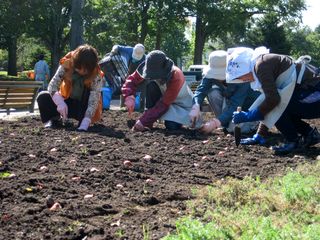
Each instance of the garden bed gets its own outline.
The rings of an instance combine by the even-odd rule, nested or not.
[[[192,190],[209,184],[218,179],[232,177],[242,179],[245,175],[259,176],[263,179],[272,176],[280,174],[288,167],[294,167],[304,162],[313,162],[320,152],[318,147],[311,148],[306,152],[300,152],[281,157],[273,156],[269,146],[280,141],[281,137],[275,133],[271,133],[267,146],[235,147],[233,136],[219,132],[206,136],[192,130],[186,130],[167,132],[161,124],[156,124],[154,130],[145,133],[133,132],[127,127],[128,114],[120,111],[105,111],[104,122],[89,129],[89,132],[77,132],[73,126],[55,129],[43,129],[40,117],[30,117],[14,121],[0,121],[0,236],[4,239],[85,239],[122,239],[142,239],[147,236],[151,239],[159,239],[175,229],[175,220],[184,215],[187,202],[193,198]],[[53,203],[58,203],[62,207],[55,210],[50,209]],[[134,113],[135,118],[140,114]],[[315,120],[313,123],[320,126]]]

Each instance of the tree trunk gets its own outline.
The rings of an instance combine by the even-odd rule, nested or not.
[[[72,17],[71,30],[71,34],[70,49],[72,50],[76,49],[79,45],[83,44],[83,20],[81,12],[82,12],[82,8],[84,4],[84,0],[72,0]]]
[[[148,18],[149,20],[148,14],[148,10],[150,6],[150,3],[147,1],[144,6],[141,15],[141,28],[140,43],[143,44],[144,44],[146,36],[147,36],[148,30]]]
[[[61,57],[61,51],[59,47],[59,41],[55,41],[57,42],[54,42],[52,47],[51,54],[51,58],[52,68],[51,75],[53,76],[58,68],[59,66],[59,61]]]
[[[155,48],[156,50],[160,50],[161,48],[162,33],[162,29],[159,25],[157,28],[156,39]]]
[[[8,75],[17,76],[17,38],[16,36],[12,36],[7,39],[8,47]]]
[[[205,24],[200,17],[197,17],[196,20],[195,39],[194,59],[194,64],[202,64],[202,55],[206,39]]]

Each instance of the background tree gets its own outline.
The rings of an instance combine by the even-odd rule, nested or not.
[[[318,66],[320,66],[320,26],[319,26],[314,30],[316,31],[312,31],[309,27],[299,27],[294,30],[287,31],[288,39],[292,47],[290,54],[291,55],[296,58],[303,55],[310,55],[312,58],[312,64],[314,64]]]
[[[255,47],[263,45],[270,49],[270,52],[282,54],[288,54],[291,49],[291,45],[287,39],[287,35],[285,27],[280,21],[280,17],[273,13],[264,15],[262,18],[256,20],[256,23],[254,27],[247,31],[245,37],[244,44],[248,46]]]
[[[28,0],[24,1],[14,0],[0,0],[0,8],[1,12],[0,17],[0,47],[7,49],[8,53],[8,74],[16,76],[17,74],[17,43],[18,39],[26,30],[29,18],[31,17],[31,2]]]
[[[196,17],[195,30],[194,64],[202,64],[202,54],[205,44],[208,39],[222,38],[229,33],[235,37],[240,36],[245,33],[245,30],[248,26],[249,20],[256,15],[262,15],[268,13],[274,13],[278,16],[280,21],[283,21],[292,18],[301,17],[301,10],[305,9],[305,5],[304,0],[265,0],[261,1],[233,0],[221,0],[217,1],[203,0],[194,0],[190,11]]]
[[[84,0],[72,0],[72,13],[71,32],[70,49],[73,50],[83,43],[84,42],[83,37],[83,26],[82,9],[84,4]]]
[[[166,52],[168,56],[178,63],[178,59],[183,59],[183,64],[190,63],[192,56],[194,64],[201,64],[203,54],[219,48],[225,49],[231,47],[244,45],[253,47],[264,44],[274,52],[289,54],[296,56],[309,53],[317,63],[320,59],[319,52],[319,30],[314,31],[297,27],[300,23],[290,24],[294,21],[298,21],[305,6],[304,0],[178,0],[174,1],[168,0],[85,0],[25,0],[22,5],[21,1],[15,0],[1,0],[0,5],[0,48],[7,51],[0,54],[1,59],[8,56],[9,62],[8,66],[9,74],[16,74],[17,50],[19,55],[19,64],[30,66],[36,53],[47,52],[51,60],[51,72],[54,73],[60,59],[63,54],[85,41],[97,48],[101,55],[109,52],[114,44],[130,45],[132,46],[139,42],[145,45],[147,50],[160,49]],[[194,24],[186,35],[186,28],[190,26],[190,18]],[[4,61],[0,59],[0,65]]]
[[[51,53],[51,72],[54,73],[58,66],[60,57],[62,56],[64,51],[69,51],[70,31],[70,25],[69,27],[71,12],[71,4],[70,0],[57,0],[53,1],[49,0],[32,0],[34,7],[32,11],[33,18],[28,31],[29,35],[37,38],[41,40]]]

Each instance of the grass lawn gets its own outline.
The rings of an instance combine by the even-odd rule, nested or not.
[[[7,71],[0,71],[0,80],[16,80],[14,81],[19,80],[23,81],[32,80],[27,76],[28,72],[33,72],[33,70],[29,70],[31,71],[26,71],[20,72],[19,71],[18,76],[13,76],[7,75]]]
[[[263,181],[249,177],[242,180],[228,179],[219,181],[205,188],[194,190],[197,198],[189,203],[188,207],[190,214],[176,221],[176,233],[169,235],[163,239],[168,240],[241,239],[245,240],[258,239],[264,240],[279,239],[297,239],[314,240],[319,239],[320,233],[320,160],[315,164],[307,164],[295,170],[288,170],[285,176],[271,178]]]
[[[0,76],[7,76],[7,71],[0,71]]]

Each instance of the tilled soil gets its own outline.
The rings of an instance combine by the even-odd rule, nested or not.
[[[127,125],[128,118],[127,113],[116,111],[105,111],[104,122],[90,128],[88,132],[77,132],[75,127],[71,126],[54,129],[43,129],[40,117],[31,117],[13,121],[0,121],[0,195],[0,239],[142,239],[147,236],[151,239],[159,239],[175,229],[174,221],[185,213],[187,201],[193,198],[192,189],[207,185],[218,179],[227,177],[242,178],[248,175],[264,178],[280,174],[288,167],[294,167],[304,162],[312,162],[320,152],[318,147],[281,157],[272,155],[269,146],[282,140],[279,134],[271,133],[267,146],[243,146],[235,147],[233,136],[219,132],[206,136],[192,130],[169,132],[165,130],[162,124],[156,124],[155,129],[144,133],[132,132]],[[54,202],[59,204],[56,210],[51,209]],[[9,172],[11,176],[3,177]],[[133,117],[138,117],[138,112]]]

